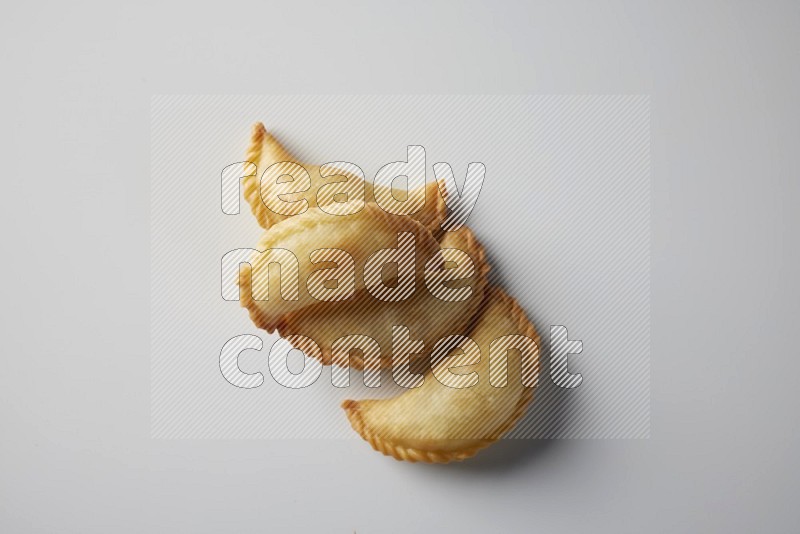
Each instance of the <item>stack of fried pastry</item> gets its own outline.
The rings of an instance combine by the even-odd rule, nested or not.
[[[244,179],[244,195],[264,232],[255,249],[289,249],[300,261],[297,275],[302,282],[296,299],[274,298],[281,290],[269,276],[268,256],[257,256],[242,269],[239,279],[242,303],[257,327],[280,334],[308,355],[317,355],[325,365],[346,365],[361,370],[370,363],[387,368],[393,364],[393,327],[406,327],[411,363],[429,362],[429,369],[420,384],[393,398],[376,400],[347,400],[342,405],[353,428],[378,451],[400,460],[442,463],[468,458],[497,440],[518,422],[533,397],[532,387],[523,386],[521,357],[533,358],[524,369],[538,371],[538,348],[526,356],[519,350],[507,350],[502,371],[508,374],[503,388],[488,378],[498,370],[489,364],[490,343],[504,336],[521,334],[540,343],[536,331],[517,302],[501,289],[487,283],[489,267],[481,244],[467,226],[448,233],[440,230],[447,208],[438,183],[430,182],[417,194],[424,194],[425,206],[413,215],[390,215],[377,205],[374,198],[388,193],[346,170],[334,171],[339,182],[346,178],[345,187],[360,192],[366,204],[354,214],[337,214],[338,195],[326,194],[332,171],[298,162],[260,123],[254,127],[247,159],[257,166],[257,173]],[[363,265],[375,251],[397,247],[400,232],[414,234],[416,290],[407,298],[391,302],[374,297],[363,284]],[[453,248],[470,256],[472,268],[462,278],[444,283],[448,288],[462,288],[459,300],[441,300],[425,287],[424,273],[456,267],[450,260],[435,265],[427,260]],[[336,256],[334,249],[347,251],[357,269],[353,280],[338,280],[339,295],[321,300],[310,294],[308,286],[327,287],[325,277],[334,275],[348,255]],[[294,165],[303,165],[310,188],[288,196],[279,177],[297,169]],[[296,200],[297,212],[271,209],[267,200],[278,195]],[[347,343],[355,338],[375,340],[367,348]],[[313,340],[320,350],[309,350],[305,340]],[[445,376],[462,384],[454,384],[441,379]],[[276,176],[262,176],[265,170]]]

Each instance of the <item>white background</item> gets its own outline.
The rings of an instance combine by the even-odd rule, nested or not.
[[[708,532],[787,531],[797,528],[800,468],[796,349],[793,340],[798,318],[798,104],[798,3],[783,2],[551,2],[526,5],[507,3],[259,3],[31,3],[6,6],[0,24],[3,42],[2,159],[6,169],[3,194],[2,372],[0,376],[0,532],[298,532],[689,531]],[[653,226],[652,231],[652,438],[639,441],[521,441],[500,443],[471,464],[441,467],[395,463],[352,441],[162,441],[149,439],[149,97],[159,93],[430,93],[649,93],[652,97]]]

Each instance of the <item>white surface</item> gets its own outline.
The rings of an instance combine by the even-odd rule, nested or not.
[[[592,531],[788,531],[797,527],[799,483],[795,329],[798,318],[798,108],[797,29],[800,7],[795,3],[548,3],[529,7],[470,3],[463,6],[266,3],[177,6],[161,2],[150,8],[135,4],[13,4],[0,21],[4,48],[3,159],[7,169],[1,224],[5,249],[2,321],[4,368],[0,376],[0,529],[4,532],[222,532]],[[393,463],[353,441],[150,441],[149,437],[148,247],[149,103],[153,93],[651,93],[653,106],[652,439],[641,441],[523,441],[497,445],[475,463],[451,468]]]

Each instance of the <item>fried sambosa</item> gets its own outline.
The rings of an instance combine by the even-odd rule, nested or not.
[[[390,195],[401,200],[406,196],[424,196],[424,206],[417,212],[409,215],[423,224],[434,233],[440,231],[440,224],[446,215],[445,202],[436,181],[427,183],[424,187],[408,192],[401,189],[375,188],[371,182],[365,180],[362,171],[353,164],[308,165],[301,162],[280,144],[274,136],[267,131],[262,123],[257,123],[254,127],[246,159],[255,164],[257,169],[256,174],[243,178],[244,195],[260,226],[267,229],[281,221],[315,207],[319,207],[331,214],[343,215],[357,212],[366,204],[374,203],[376,194],[385,196]]]
[[[469,335],[480,350],[478,355],[467,342],[458,346],[465,350],[455,349],[433,366],[423,385],[390,399],[353,401],[344,401],[343,406],[353,428],[377,450],[399,460],[443,463],[468,458],[497,440],[518,422],[533,396],[532,384],[538,379],[539,353],[539,337],[517,302],[500,289],[490,289],[478,318]],[[456,367],[457,374],[448,370]],[[469,381],[478,381],[469,387]],[[450,382],[442,383],[446,377]]]
[[[389,283],[401,277],[418,285],[423,284],[426,264],[440,249],[439,244],[425,226],[410,217],[389,215],[374,204],[369,204],[357,214],[346,216],[329,215],[317,207],[282,221],[265,231],[256,247],[257,252],[241,270],[239,280],[242,307],[247,308],[255,325],[271,333],[286,314],[313,306],[322,306],[338,300],[349,300],[358,292],[365,289],[365,277],[362,273],[375,254],[383,254],[399,247],[410,252],[409,260],[385,278]],[[375,277],[382,276],[383,271],[374,271]]]
[[[333,350],[336,341],[348,336],[367,336],[378,344],[382,367],[389,367],[392,362],[392,339],[393,325],[408,328],[411,339],[423,341],[426,351],[419,356],[426,356],[437,341],[446,336],[465,333],[483,299],[489,268],[483,248],[469,228],[463,227],[458,231],[446,233],[441,242],[441,255],[445,262],[429,262],[425,283],[419,283],[410,299],[394,302],[387,302],[376,299],[365,290],[358,292],[352,300],[335,303],[325,303],[286,315],[277,325],[277,331],[283,337],[298,335],[311,340],[320,347],[324,365],[335,364],[364,370],[364,348],[350,350],[343,354]],[[307,354],[319,353],[304,345],[308,341],[292,337],[293,345]],[[371,342],[367,347],[371,349],[375,346]],[[448,278],[440,280],[439,274]]]

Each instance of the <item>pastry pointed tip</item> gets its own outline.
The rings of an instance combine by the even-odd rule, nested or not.
[[[265,126],[262,122],[258,122],[253,125],[252,130],[252,140],[261,140],[267,133]]]

